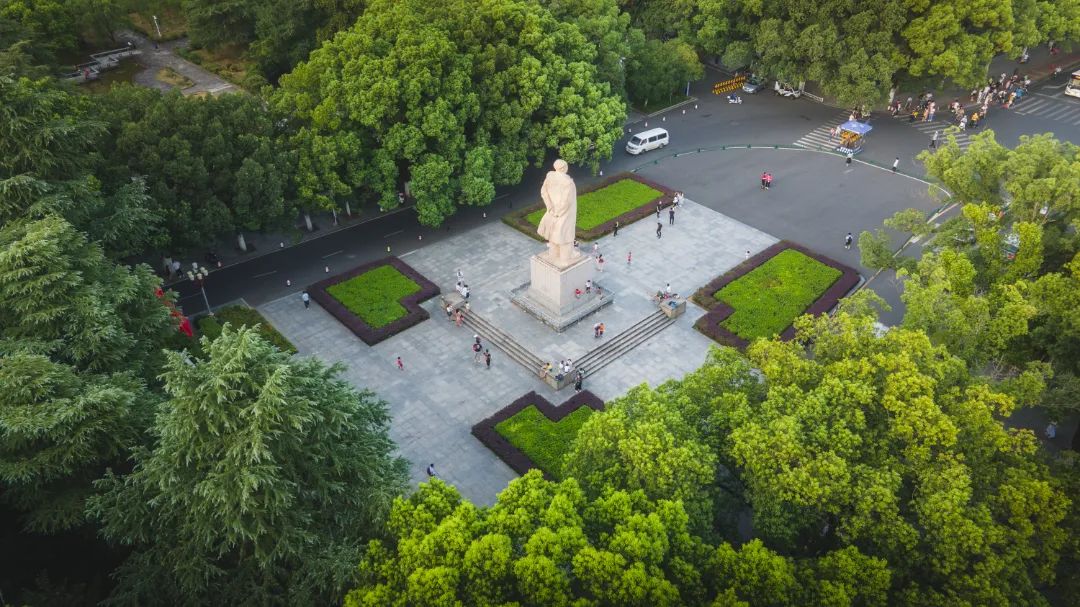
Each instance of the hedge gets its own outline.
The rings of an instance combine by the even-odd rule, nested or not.
[[[722,344],[744,349],[754,337],[779,334],[781,339],[788,340],[794,337],[793,319],[804,314],[816,315],[829,311],[859,283],[859,275],[854,269],[789,241],[781,241],[736,266],[728,272],[714,279],[697,291],[690,299],[709,312],[695,322],[695,328],[707,336]],[[790,250],[839,273],[823,290],[813,293],[816,298],[807,301],[806,297],[814,288],[812,283],[791,291],[791,296],[800,296],[804,299],[796,305],[782,300],[773,304],[762,304],[761,295],[753,293],[753,286],[779,279],[778,275],[770,270],[763,271],[732,290],[724,291],[728,286],[742,279],[781,254]],[[715,296],[722,292],[733,295],[731,301],[738,306],[749,306],[750,314],[735,323],[734,328],[741,329],[750,340],[733,332],[724,322],[737,313],[736,308]],[[771,269],[790,268],[791,260],[800,258],[787,255]],[[754,306],[770,305],[768,310],[755,310]],[[786,322],[778,329],[780,320],[786,317]]]
[[[439,288],[433,283],[403,261],[395,257],[386,257],[356,267],[348,271],[317,282],[307,287],[311,298],[368,345],[374,345],[429,318],[428,313],[419,304],[439,294]],[[333,288],[384,266],[389,269],[374,273],[371,277],[342,289]],[[372,325],[362,316],[330,293],[331,288],[340,293],[356,310],[361,311],[379,326]],[[357,290],[358,286],[374,288],[369,295]],[[409,283],[413,284],[419,289],[406,293]],[[405,314],[399,314],[395,306],[401,307]],[[381,292],[385,287],[390,293]]]
[[[243,326],[253,327],[258,325],[260,334],[271,343],[284,352],[297,353],[297,348],[272,326],[257,310],[244,306],[233,305],[235,306],[227,306],[215,311],[214,316],[202,316],[196,323],[200,334],[212,340],[217,338],[220,334],[224,324],[229,323],[235,328]]]
[[[612,176],[580,192],[578,196],[578,219],[576,227],[576,236],[579,241],[590,241],[612,232],[617,220],[621,228],[641,219],[655,214],[657,206],[664,208],[670,206],[675,191],[667,187],[633,173],[624,172]],[[536,229],[545,210],[543,203],[539,202],[503,215],[503,222],[530,237],[542,242],[543,238],[536,233]],[[650,190],[651,196],[645,197]]]
[[[534,468],[540,469],[549,480],[557,480],[561,461],[581,425],[592,413],[581,413],[582,408],[602,412],[605,403],[589,391],[585,390],[575,394],[561,405],[556,407],[543,397],[532,391],[524,395],[486,419],[473,426],[471,433],[516,472],[522,475]],[[514,444],[500,432],[500,428],[529,450],[529,453]],[[535,412],[518,416],[528,408]],[[559,423],[568,421],[569,425],[564,426]],[[514,422],[503,424],[515,418]]]

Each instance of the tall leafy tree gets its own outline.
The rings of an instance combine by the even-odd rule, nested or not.
[[[155,399],[145,386],[157,372],[158,350],[175,327],[164,304],[153,294],[160,281],[144,266],[133,269],[113,265],[98,246],[91,243],[62,218],[51,216],[38,221],[16,220],[0,229],[0,367],[4,389],[0,399],[0,497],[26,514],[25,524],[33,530],[52,531],[74,527],[83,521],[83,503],[90,491],[90,483],[101,475],[105,466],[119,462],[139,443]]]
[[[169,400],[159,409],[153,426],[154,446],[135,452],[135,470],[127,476],[108,476],[97,484],[101,494],[91,499],[89,510],[109,540],[133,547],[133,553],[117,573],[119,582],[111,601],[117,604],[317,605],[338,599],[352,581],[364,544],[404,487],[405,463],[393,455],[393,444],[386,433],[389,420],[385,405],[369,392],[358,392],[339,378],[340,367],[328,367],[313,359],[294,359],[266,342],[255,327],[236,330],[227,325],[218,339],[201,341],[206,357],[193,359],[185,353],[170,352],[162,375]]]
[[[307,207],[333,209],[349,199],[376,199],[384,209],[398,205],[397,194],[405,181],[411,181],[421,223],[438,226],[457,206],[490,204],[496,185],[517,183],[529,162],[539,164],[552,149],[569,162],[597,167],[619,138],[625,109],[618,95],[597,80],[597,51],[574,25],[560,22],[537,3],[515,0],[476,3],[459,0],[438,5],[419,0],[385,1],[371,4],[352,29],[342,32],[313,53],[308,61],[283,78],[274,104],[290,117],[300,155],[296,177],[301,198]]]

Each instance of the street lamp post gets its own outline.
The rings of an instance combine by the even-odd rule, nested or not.
[[[192,269],[185,274],[199,288],[202,294],[209,316],[215,316],[209,303],[205,288],[205,281],[209,274],[207,268],[199,266],[197,263],[192,263]]]

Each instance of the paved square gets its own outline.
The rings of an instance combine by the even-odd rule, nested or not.
[[[572,394],[572,388],[557,392],[543,384],[536,375],[493,348],[491,370],[473,362],[471,330],[447,321],[437,298],[424,303],[432,319],[370,348],[317,305],[305,310],[297,294],[264,304],[259,309],[303,354],[346,365],[345,378],[356,386],[369,389],[388,402],[393,419],[391,434],[403,456],[410,462],[413,482],[424,480],[426,466],[433,462],[440,477],[456,485],[465,497],[478,504],[489,504],[516,474],[469,433],[471,426],[532,389],[558,405]],[[655,236],[656,219],[644,219],[598,241],[605,271],[597,275],[597,283],[617,296],[614,304],[558,334],[510,303],[510,289],[529,281],[528,258],[546,247],[498,222],[402,255],[403,259],[447,292],[453,292],[458,267],[470,288],[471,310],[511,335],[534,354],[553,361],[578,358],[600,344],[591,334],[594,322],[604,321],[607,340],[656,310],[649,297],[670,282],[674,291],[686,297],[706,282],[778,240],[773,237],[688,200],[671,226],[664,211],[662,239]],[[704,311],[690,303],[684,316],[652,338],[587,379],[586,387],[607,401],[644,382],[654,385],[679,377],[701,365],[712,342],[692,328]],[[394,364],[397,355],[403,358],[405,370],[400,372]]]

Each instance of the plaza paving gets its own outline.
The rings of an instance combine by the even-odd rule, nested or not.
[[[472,362],[472,332],[447,321],[437,298],[423,304],[432,318],[370,348],[317,305],[305,310],[297,292],[258,308],[304,355],[314,355],[329,363],[340,362],[346,367],[343,376],[357,387],[369,388],[388,402],[393,421],[390,434],[409,463],[413,483],[424,480],[427,464],[434,463],[438,474],[476,504],[489,504],[516,474],[469,433],[473,425],[532,389],[557,405],[573,394],[571,389],[552,391],[537,376],[493,348],[491,370]],[[594,322],[604,321],[609,339],[655,310],[649,296],[669,282],[675,292],[686,295],[743,260],[747,251],[754,254],[777,241],[771,236],[688,200],[671,227],[665,210],[663,238],[655,237],[656,220],[650,217],[620,230],[618,237],[605,236],[599,243],[606,266],[596,281],[615,296],[614,303],[558,335],[510,303],[510,290],[528,281],[528,258],[546,247],[500,223],[479,227],[401,257],[446,292],[452,292],[459,267],[470,287],[472,310],[505,331],[533,353],[553,361],[578,357],[600,344],[591,334]],[[685,314],[668,328],[587,379],[586,387],[607,401],[644,382],[654,386],[700,367],[712,342],[691,326],[704,312],[690,303]],[[335,273],[357,264],[336,257]],[[400,372],[393,363],[400,355],[406,368]],[[627,252],[633,252],[632,265],[626,265]],[[582,247],[591,253],[591,243]]]

